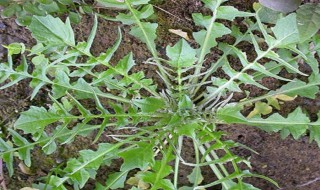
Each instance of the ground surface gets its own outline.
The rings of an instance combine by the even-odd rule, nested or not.
[[[241,143],[260,153],[256,154],[244,149],[238,149],[234,151],[241,156],[250,157],[252,164],[252,171],[269,177],[278,182],[282,189],[291,190],[320,190],[320,172],[320,148],[314,143],[308,143],[308,137],[304,137],[298,141],[294,140],[290,137],[286,139],[281,140],[278,134],[269,134],[252,127],[236,125],[229,126],[219,126],[229,133],[229,138]],[[158,32],[160,37],[157,43],[159,52],[164,51],[165,46],[174,43],[180,38],[169,33],[167,29],[181,29],[187,32],[190,32],[196,29],[191,20],[191,13],[202,11],[202,5],[200,0],[167,0],[156,7],[160,27]],[[10,127],[14,121],[18,117],[17,113],[27,109],[31,104],[36,105],[42,105],[49,101],[46,95],[46,89],[42,90],[34,100],[30,101],[28,96],[32,93],[26,81],[19,85],[0,91],[0,127]],[[35,150],[33,161],[34,165],[31,174],[26,174],[18,170],[18,163],[16,163],[16,175],[11,179],[6,177],[5,181],[8,188],[13,190],[28,186],[39,177],[49,172],[52,165],[59,161],[66,160],[70,154],[74,155],[75,150],[86,148],[90,142],[88,139],[78,139],[77,143],[71,147],[65,147],[58,153],[50,158],[45,157],[40,151]],[[30,33],[25,29],[16,25],[13,19],[0,19],[0,44],[7,44],[13,42],[21,42],[25,43],[30,47],[34,42],[30,36]],[[100,19],[100,23],[97,36],[94,43],[94,53],[99,53],[104,51],[113,44],[116,38],[118,23],[111,22]],[[121,26],[124,33],[123,41],[114,61],[119,59],[128,52],[133,51],[137,63],[141,63],[150,56],[145,46],[140,42],[128,34],[128,28]],[[300,98],[293,102],[287,103],[283,108],[283,114],[299,106],[313,115],[318,112],[320,107],[320,97],[315,100],[304,99]],[[84,40],[89,34],[93,18],[90,16],[84,16],[80,25],[75,27],[77,39]],[[271,184],[263,180],[252,178],[247,181],[264,190],[273,190],[277,189]],[[245,1],[235,0],[229,3],[243,10],[250,10],[254,1]],[[134,69],[145,69],[147,77],[158,79],[152,69],[141,64],[141,65]],[[215,177],[209,172],[203,172],[206,181],[211,181]],[[102,170],[99,174],[99,179],[105,178],[110,168]],[[180,178],[184,179],[191,171],[186,167]],[[4,61],[5,57],[4,48],[0,47],[0,59]],[[266,80],[264,85],[272,86],[277,85],[271,80]],[[184,153],[191,159],[194,157],[193,151]],[[112,166],[111,170],[117,168],[117,164]],[[89,184],[85,189],[93,189]],[[210,59],[215,59],[214,53]]]

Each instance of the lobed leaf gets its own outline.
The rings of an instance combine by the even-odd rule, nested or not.
[[[131,28],[130,34],[134,36],[143,42],[147,44],[148,48],[152,51],[154,51],[155,47],[155,42],[154,42],[157,37],[156,32],[158,25],[157,23],[144,22],[140,22],[138,26],[135,26]]]
[[[126,152],[119,153],[119,156],[123,158],[124,160],[124,162],[121,167],[121,171],[126,171],[131,170],[137,168],[144,170],[150,165],[154,163],[154,156],[153,149],[154,145],[150,143],[142,142],[137,143],[138,147],[130,150],[124,151]],[[140,156],[135,156],[138,155]]]
[[[183,39],[182,39],[173,46],[174,47],[167,46],[166,51],[167,55],[170,59],[171,61],[167,62],[173,67],[180,68],[193,66],[192,65],[195,63],[196,57],[196,51]]]
[[[317,92],[318,93],[319,91],[319,87],[317,86],[320,82],[319,76],[311,76],[310,78],[310,82],[308,83],[306,83],[297,79],[284,85],[279,89],[275,91],[271,91],[267,94],[272,95],[281,94],[285,94],[289,96],[293,96],[298,95],[302,97],[305,97],[314,99]]]
[[[124,188],[124,186],[128,172],[129,171],[123,171],[121,172],[117,172],[109,175],[107,181],[106,180],[107,187],[106,185],[105,189],[115,189]]]
[[[291,44],[298,43],[300,40],[299,33],[298,29],[297,22],[296,14],[293,13],[289,15],[278,20],[275,26],[275,27],[272,28],[272,30],[276,38],[276,40],[277,41],[273,42],[276,47],[286,47],[286,46]]]
[[[40,16],[33,16],[31,24],[27,27],[31,30],[33,36],[38,42],[43,43],[54,46],[54,45],[59,46],[66,46],[64,45],[74,46],[75,44],[74,34],[72,29],[70,23],[69,19],[66,20],[66,23],[63,23],[59,18],[55,18],[50,15],[48,15],[44,17]]]
[[[240,11],[234,7],[232,6],[219,6],[217,10],[217,18],[220,19],[224,19],[232,21],[237,17],[248,17],[255,16],[255,14],[247,12]]]
[[[207,26],[207,31],[203,30],[196,32],[193,33],[193,36],[198,44],[200,45],[200,50],[198,53],[198,55],[199,57],[205,55],[209,53],[211,48],[216,46],[217,44],[216,39],[225,35],[231,33],[231,30],[224,26],[223,24],[219,23],[214,23],[209,25],[205,25],[206,28]]]
[[[152,97],[148,97],[150,98],[141,99],[137,99],[133,101],[134,105],[135,105],[141,109],[143,113],[144,112],[147,113],[151,113],[156,111],[160,109],[165,107],[165,102],[161,99],[156,98]]]
[[[276,113],[272,115],[265,119],[259,118],[252,118],[247,121],[249,123],[269,132],[276,132],[281,131],[281,135],[283,139],[284,138],[287,137],[290,133],[296,139],[300,138],[303,134],[305,134],[307,130],[310,123],[310,121],[308,117],[304,114],[300,108],[297,108],[296,110],[289,114],[287,118],[285,118],[280,115]]]
[[[33,134],[38,133],[43,131],[46,126],[50,124],[58,121],[65,118],[66,116],[67,115],[62,115],[48,111],[43,107],[37,107],[31,106],[29,110],[21,113],[21,115],[15,123],[15,128],[23,130],[25,133],[29,133]]]

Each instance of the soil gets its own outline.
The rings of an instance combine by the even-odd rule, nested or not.
[[[269,134],[253,127],[238,125],[218,126],[229,133],[228,138],[252,148],[260,154],[256,154],[243,148],[234,149],[234,152],[240,156],[249,157],[252,165],[252,172],[270,177],[279,183],[281,189],[290,190],[320,190],[320,150],[316,143],[309,143],[307,136],[295,141],[291,136],[282,140],[278,134]],[[156,6],[159,24],[157,48],[160,52],[164,52],[166,45],[172,45],[180,38],[176,35],[169,33],[167,29],[180,29],[189,33],[198,29],[191,20],[191,13],[198,12],[206,12],[200,0],[168,0]],[[99,19],[99,26],[93,47],[93,53],[97,55],[113,45],[117,35],[117,29],[120,25],[123,35],[123,39],[113,61],[115,62],[128,53],[132,51],[138,64],[134,69],[139,70],[145,70],[146,76],[159,82],[152,66],[141,64],[151,56],[143,43],[128,34],[129,28],[110,21]],[[52,166],[67,160],[70,155],[76,155],[77,150],[93,147],[89,138],[80,138],[71,146],[65,146],[57,153],[51,157],[47,157],[36,148],[33,152],[33,163],[35,163],[31,169],[31,175],[20,171],[16,162],[15,175],[11,178],[7,177],[7,171],[5,170],[7,188],[14,190],[29,186],[42,176],[49,172]],[[44,105],[50,101],[46,95],[46,89],[41,90],[34,100],[30,100],[31,90],[28,86],[28,80],[17,85],[0,91],[0,124],[1,128],[10,127],[17,118],[20,111],[27,110],[30,105]],[[35,43],[28,30],[17,25],[13,19],[0,19],[0,44],[8,44],[14,42],[24,42],[29,48]],[[285,115],[300,105],[314,119],[320,108],[320,95],[314,100],[299,98],[282,106],[281,114]],[[86,39],[92,26],[93,17],[88,15],[83,17],[80,25],[74,26],[77,39],[81,41]],[[278,189],[265,180],[249,177],[248,182],[263,190],[273,190]],[[248,1],[234,0],[229,3],[241,10],[248,10],[252,9],[253,0]],[[103,181],[109,171],[116,171],[121,161],[108,168],[103,168],[98,174],[98,180]],[[191,172],[190,168],[184,167],[179,180],[184,184],[188,183],[186,177]],[[271,89],[281,84],[271,79],[264,79],[263,84]],[[202,172],[206,182],[211,182],[215,178],[209,170]],[[192,160],[195,156],[190,149],[182,155],[188,160]],[[262,93],[259,89],[250,88],[250,95],[255,96]],[[5,61],[5,49],[0,46],[0,60]],[[217,60],[216,51],[208,57],[208,61]],[[94,180],[83,189],[93,189]],[[190,142],[185,142],[187,148]],[[19,62],[19,56],[15,59]],[[221,189],[216,187],[212,189]]]

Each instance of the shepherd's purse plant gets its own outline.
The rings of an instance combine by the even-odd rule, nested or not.
[[[98,144],[95,150],[81,150],[78,156],[61,164],[57,163],[43,181],[35,186],[40,189],[49,189],[60,190],[85,188],[89,179],[96,179],[99,168],[108,166],[112,163],[123,161],[119,170],[109,174],[103,183],[96,182],[95,190],[110,189],[147,189],[182,190],[205,189],[219,185],[224,190],[258,190],[254,186],[245,182],[245,178],[250,177],[262,178],[277,186],[276,182],[267,177],[250,172],[250,161],[235,155],[233,151],[235,147],[250,148],[230,140],[221,126],[232,124],[240,124],[257,127],[268,132],[279,132],[283,138],[292,135],[295,140],[308,133],[311,141],[315,140],[320,145],[320,120],[311,121],[307,113],[299,107],[284,117],[278,113],[283,102],[292,101],[298,96],[314,99],[319,91],[320,79],[318,63],[315,56],[320,55],[320,36],[313,33],[306,39],[299,31],[299,24],[296,13],[287,14],[275,13],[271,17],[265,14],[271,10],[257,5],[255,13],[239,11],[234,7],[226,5],[227,0],[201,0],[212,14],[193,13],[192,17],[195,24],[201,29],[192,33],[193,45],[186,39],[181,39],[173,45],[166,47],[166,55],[159,54],[156,47],[157,29],[158,25],[148,18],[155,16],[153,5],[147,0],[96,0],[101,6],[122,10],[115,18],[103,17],[130,26],[130,34],[145,44],[152,56],[143,63],[135,62],[133,53],[129,53],[116,64],[112,64],[112,58],[121,43],[122,33],[120,28],[114,45],[96,57],[90,51],[97,31],[98,19],[95,15],[92,30],[86,42],[77,42],[68,17],[65,22],[50,15],[44,16],[33,16],[31,22],[27,27],[38,43],[29,49],[21,43],[8,44],[8,61],[0,64],[0,77],[1,89],[7,88],[29,78],[32,90],[31,99],[37,96],[40,89],[46,88],[52,104],[41,107],[31,106],[28,110],[23,112],[4,137],[0,139],[0,156],[6,164],[10,176],[14,175],[14,162],[20,158],[28,168],[32,163],[32,150],[39,147],[47,155],[55,153],[58,147],[73,143],[80,136],[94,137],[91,144]],[[157,81],[146,77],[144,71],[133,71],[133,66],[146,63],[151,68],[156,68]],[[181,165],[194,168],[188,177],[190,184],[180,184]],[[268,89],[261,81],[265,78],[274,78],[282,84],[278,89]],[[204,183],[202,172],[207,165],[216,177],[210,182]],[[256,97],[252,97],[245,87],[261,88],[264,93]],[[240,48],[242,43],[248,43],[253,47],[250,55]],[[195,160],[186,160],[183,151],[194,151]],[[299,64],[307,64],[313,72],[305,73],[299,70]],[[21,63],[15,63],[14,54],[22,54]],[[193,148],[183,146],[186,141],[192,142]],[[232,21],[241,18],[241,28]],[[231,44],[224,41],[226,36],[233,39]],[[242,94],[243,98],[237,99],[234,94]],[[291,78],[286,78],[285,72],[290,74]],[[235,69],[235,62],[241,65]],[[103,142],[106,136],[110,141]]]

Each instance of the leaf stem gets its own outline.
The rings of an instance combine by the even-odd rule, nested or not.
[[[146,31],[141,22],[139,18],[136,14],[134,9],[132,7],[130,3],[130,0],[124,0],[128,8],[132,14],[136,21],[136,23],[139,27],[143,33],[144,37],[146,41],[147,46],[149,49],[156,62],[160,65],[161,65],[157,52],[155,48],[152,44],[154,44],[155,43],[151,42]],[[164,77],[165,84],[166,84],[169,89],[170,86],[171,85],[166,83],[169,81],[165,73],[165,72],[162,67],[158,66],[161,76]]]
[[[220,93],[231,84],[234,80],[238,79],[241,75],[243,73],[250,69],[261,59],[267,55],[274,47],[272,46],[265,51],[258,55],[258,56],[253,62],[249,63],[239,72],[235,75],[230,78],[227,82],[220,86],[212,93],[207,97],[202,100],[199,104],[201,109],[207,105],[209,103],[216,97],[216,95]]]
[[[174,178],[174,185],[175,189],[178,189],[178,183],[179,167],[180,160],[179,157],[180,155],[181,153],[183,142],[183,138],[184,138],[183,136],[179,136],[178,139],[178,146],[176,154],[178,154],[179,155],[177,158],[176,156],[175,163]]]
[[[201,173],[200,173],[201,171],[199,166],[200,162],[199,150],[198,146],[199,146],[195,138],[193,138],[193,141],[196,161],[197,166],[195,168],[195,177],[193,187],[194,188],[200,183],[199,178]]]
[[[206,56],[206,52],[207,46],[211,43],[210,38],[212,32],[214,32],[213,28],[215,20],[216,20],[217,16],[217,12],[218,8],[222,2],[221,0],[217,0],[216,3],[214,10],[212,10],[213,14],[213,15],[211,19],[209,27],[207,28],[207,32],[205,36],[204,42],[201,49],[199,58],[196,69],[194,74],[197,75],[199,74],[203,65],[205,56]],[[191,79],[191,83],[194,84],[198,83],[198,77]],[[193,94],[195,94],[194,91]]]
[[[211,74],[217,70],[221,65],[223,62],[223,61],[231,51],[232,49],[233,48],[229,48],[219,59],[216,63],[211,66],[207,72],[206,70],[206,75],[202,78],[201,83],[203,83],[209,78]],[[241,36],[242,37],[237,39],[237,41],[231,46],[237,46],[246,36],[250,32],[252,27],[251,27]],[[200,89],[202,87],[200,86],[199,86],[194,90],[193,95],[194,97]],[[256,26],[256,25],[257,24],[253,25]]]
[[[224,179],[224,177],[221,173],[220,171],[215,164],[211,164],[209,165],[212,170],[216,176],[219,180]],[[203,155],[207,152],[206,151],[203,145],[199,145],[199,147],[198,147],[200,151]],[[223,181],[222,183],[221,181],[222,186],[226,189],[228,189],[231,187],[228,185],[229,184]],[[206,155],[205,158],[207,162],[209,162],[213,161],[211,157],[208,155]]]
[[[136,138],[137,135],[142,135],[146,132],[140,132],[135,135],[115,144],[110,148],[102,152],[97,156],[85,161],[84,163],[74,169],[66,176],[60,179],[58,183],[55,184],[56,187],[61,187],[61,185],[71,178],[68,176],[71,176],[78,172],[82,169],[84,168],[91,163],[97,160],[106,155],[110,152],[111,152],[116,149],[122,146],[127,143]]]

